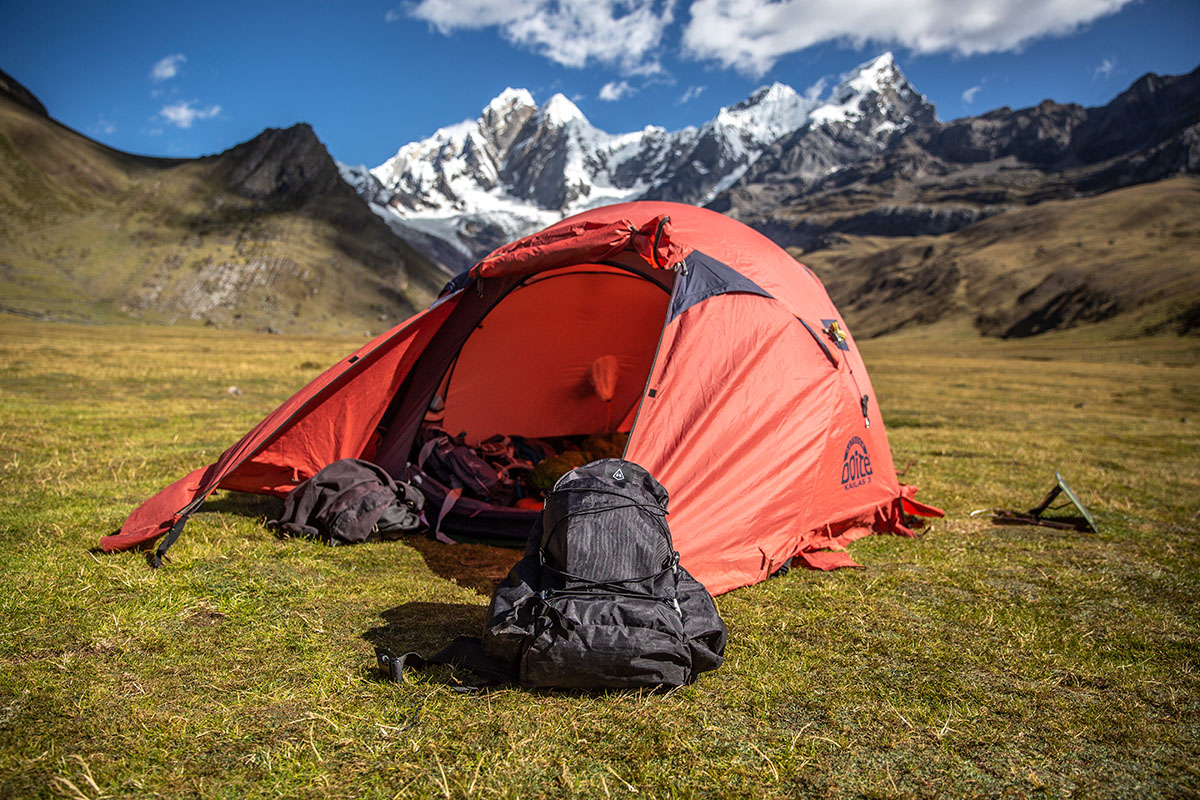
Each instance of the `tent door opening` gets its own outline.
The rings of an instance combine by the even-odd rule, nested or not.
[[[378,448],[365,456],[398,475],[414,459],[422,425],[432,424],[475,445],[497,434],[531,437],[568,436],[630,430],[660,338],[674,276],[613,264],[580,264],[544,272],[513,285],[487,281],[460,291],[456,307],[404,382],[381,426]]]
[[[510,292],[481,320],[464,344],[431,400],[439,427],[473,445],[497,434],[531,437],[565,436],[628,431],[647,380],[670,297],[659,285],[627,271],[601,265],[584,265],[539,275]]]

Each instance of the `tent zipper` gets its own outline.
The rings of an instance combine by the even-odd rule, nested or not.
[[[869,395],[863,393],[849,358],[843,358],[847,371],[853,384],[857,403],[863,416],[865,427],[869,429],[871,425],[869,413]],[[845,349],[849,354],[849,346],[841,347],[848,339],[836,319],[829,322],[824,331],[840,349]]]
[[[689,274],[684,261],[680,261],[672,267],[676,275],[668,301],[665,317],[645,384],[624,450],[622,452],[622,458],[626,458],[634,435],[637,431],[641,412],[650,391],[666,330],[672,318],[672,310],[681,283],[680,276]]]
[[[865,427],[869,429],[871,426],[871,422],[869,414],[869,395],[862,393],[857,377],[850,363],[849,359],[845,359],[849,375],[854,386],[858,401],[864,420]]]

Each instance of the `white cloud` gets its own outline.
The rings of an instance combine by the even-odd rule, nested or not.
[[[707,89],[707,85],[690,85],[678,101],[679,104],[685,104],[697,98]]]
[[[694,0],[683,36],[684,54],[698,60],[715,60],[749,75],[762,76],[782,56],[825,42],[839,42],[861,47],[870,43],[902,46],[916,53],[950,52],[965,55],[1013,50],[1038,37],[1067,34],[1100,17],[1114,13],[1133,0],[974,0],[968,4],[957,0]]]
[[[1113,73],[1117,66],[1117,62],[1115,58],[1106,58],[1102,60],[1101,64],[1094,69],[1093,74],[1093,79],[1108,79]]]
[[[220,105],[211,105],[205,108],[193,108],[193,101],[183,101],[172,105],[164,106],[159,113],[162,118],[168,123],[184,129],[190,128],[194,121],[213,118],[219,114],[221,110]]]
[[[975,85],[963,91],[961,97],[963,104],[968,105],[972,104],[976,96],[983,87],[980,85]]]
[[[814,83],[805,89],[803,93],[807,100],[815,102],[821,98],[830,82],[829,76],[823,76]]]
[[[180,53],[165,56],[153,65],[150,74],[151,80],[157,84],[175,77],[178,74],[180,66],[187,61],[185,54]]]
[[[615,68],[625,74],[654,74],[663,70],[657,57],[664,31],[674,19],[675,0],[421,0],[407,10],[413,17],[426,21],[444,35],[459,29],[497,28],[503,37],[513,44],[528,48],[557,63],[576,68],[599,64]]]
[[[388,23],[392,23],[400,21],[403,17],[402,12],[398,9],[393,8],[388,10],[385,14],[385,21]]]
[[[102,113],[95,124],[89,127],[89,132],[99,135],[111,135],[115,133],[117,128],[114,122],[108,121]]]
[[[605,84],[600,90],[598,94],[599,99],[605,101],[617,101],[632,94],[636,91],[627,81],[622,80],[618,82],[610,82]]]

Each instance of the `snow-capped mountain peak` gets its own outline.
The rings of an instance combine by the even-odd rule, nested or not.
[[[509,148],[530,116],[536,112],[537,107],[531,94],[525,89],[506,88],[484,108],[475,124],[480,133],[495,151],[497,156]]]
[[[792,101],[798,96],[793,88],[780,82],[775,82],[770,85],[760,87],[750,94],[748,98],[723,110],[727,110],[733,112],[746,110],[762,105],[784,103]]]
[[[537,112],[540,118],[548,125],[555,127],[562,127],[574,121],[588,122],[585,116],[573,102],[561,93],[555,93]]]
[[[893,85],[898,80],[904,80],[896,64],[893,54],[889,51],[861,64],[845,76],[842,84],[860,93],[865,93],[871,91],[878,91],[888,85]]]
[[[537,107],[529,90],[508,87],[490,101],[483,111],[481,116],[485,116],[491,113],[507,113],[523,107]]]
[[[897,65],[891,52],[887,52],[862,64],[842,76],[842,82],[830,92],[829,99],[811,112],[809,117],[812,124],[846,123],[858,126],[867,125],[876,135],[887,135],[916,121],[933,120],[933,109],[927,99],[913,88]]]
[[[714,121],[716,125],[739,129],[745,133],[747,138],[759,144],[768,144],[784,134],[796,129],[804,124],[815,102],[799,95],[792,87],[777,82],[769,86],[760,87],[745,100],[731,106],[720,109]]]
[[[896,131],[934,116],[932,108],[910,85],[887,52],[849,71],[824,101],[798,94],[793,88],[779,82],[758,88],[743,101],[720,109],[714,118],[700,126],[671,131],[653,125],[628,133],[610,134],[593,126],[575,103],[558,92],[538,106],[528,90],[508,87],[483,108],[478,118],[443,128],[424,140],[403,145],[394,157],[370,171],[342,166],[342,175],[394,229],[455,270],[462,268],[497,245],[588,207],[634,199],[663,199],[704,204],[740,180],[775,143],[823,131],[840,145],[813,154],[811,172],[824,175],[843,161],[844,149],[875,151]]]

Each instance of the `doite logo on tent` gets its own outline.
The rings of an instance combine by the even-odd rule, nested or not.
[[[872,471],[871,462],[864,442],[859,437],[855,436],[849,440],[845,451],[841,479],[843,489],[851,489],[871,482]]]
[[[614,480],[623,481],[625,478],[622,469],[618,468],[613,474],[612,477]]]

